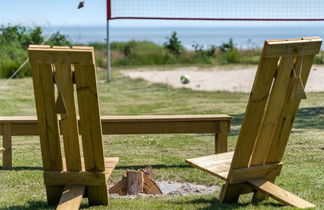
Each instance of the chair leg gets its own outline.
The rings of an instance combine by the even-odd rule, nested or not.
[[[271,196],[267,193],[259,191],[255,191],[257,192],[254,192],[252,200],[252,202],[256,203],[261,202],[265,200],[268,200],[270,197]],[[277,176],[275,176],[267,178],[267,180],[273,183],[275,183],[276,177]]]
[[[227,183],[222,186],[222,187],[220,195],[220,203],[237,203],[240,195],[241,193],[240,186],[239,188],[238,184],[231,184]]]
[[[252,185],[255,189],[260,191],[264,193],[268,193],[272,198],[280,202],[299,208],[314,208],[315,206],[314,204],[310,203],[283,189],[274,184],[269,181],[262,179],[258,179],[254,180],[251,180],[247,182]]]
[[[58,205],[57,210],[78,210],[80,207],[85,190],[85,186],[81,185],[73,185],[69,186],[65,186],[60,200]]]
[[[46,192],[48,205],[54,206],[58,205],[60,199],[64,188],[64,186],[46,186]]]
[[[261,202],[265,200],[268,200],[270,196],[268,193],[266,193],[259,191],[257,191],[253,193],[252,201],[253,203],[257,203]]]
[[[108,205],[108,190],[107,185],[102,185],[98,186],[87,186],[87,190],[89,202],[89,205]]]

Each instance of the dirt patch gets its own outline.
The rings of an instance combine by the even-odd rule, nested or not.
[[[156,182],[159,186],[163,194],[164,195],[154,195],[144,194],[132,195],[122,196],[115,194],[111,194],[111,197],[116,198],[130,198],[143,197],[162,196],[166,196],[166,195],[170,196],[174,195],[175,196],[183,196],[192,195],[205,194],[209,194],[217,192],[220,190],[220,186],[211,186],[199,185],[186,182],[183,183],[170,181],[159,181],[157,182]]]
[[[153,83],[161,83],[168,84],[176,88],[190,88],[194,90],[213,91],[247,92],[251,91],[257,67],[242,67],[231,70],[219,68],[207,69],[202,69],[194,67],[186,68],[179,68],[172,70],[150,69],[141,69],[122,71],[122,74],[131,78],[141,78]],[[310,74],[306,89],[307,92],[317,92],[324,91],[324,67],[320,66],[314,66]],[[190,76],[190,84],[185,85],[180,82],[180,78],[184,73]]]

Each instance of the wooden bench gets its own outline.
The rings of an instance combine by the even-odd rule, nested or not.
[[[215,154],[220,153],[227,152],[227,136],[230,129],[230,122],[232,118],[227,115],[156,115],[152,116],[101,116],[103,134],[106,135],[140,134],[165,134],[188,133],[202,133],[215,134]],[[38,136],[39,134],[38,125],[36,116],[0,116],[0,133],[3,137],[3,145],[0,149],[0,152],[3,152],[3,169],[12,169],[12,136]]]

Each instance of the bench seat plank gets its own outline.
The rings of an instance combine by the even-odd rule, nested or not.
[[[229,171],[233,156],[233,152],[225,152],[227,153],[223,153],[212,155],[204,156],[196,158],[188,159],[185,161],[192,166],[202,170],[215,176],[219,177],[220,179],[227,180],[228,172]]]

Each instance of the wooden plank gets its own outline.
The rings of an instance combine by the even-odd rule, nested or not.
[[[61,114],[61,123],[62,133],[64,141],[64,149],[65,153],[66,163],[67,170],[72,171],[81,171],[81,159],[79,141],[79,134],[75,107],[73,86],[72,77],[71,65],[63,64],[55,64],[56,76],[56,84],[62,92],[66,106],[67,112],[66,114]]]
[[[282,163],[278,163],[276,164],[269,164],[239,169],[235,169],[231,171],[231,175],[228,178],[228,182],[232,184],[240,183],[253,179],[264,178],[268,176],[275,177],[279,175],[282,167]]]
[[[102,129],[104,134],[161,134],[184,133],[216,133],[220,132],[218,129],[218,122],[211,121],[209,122],[197,122],[199,121],[191,122],[166,122],[164,121],[160,122],[155,121],[151,122],[102,122]]]
[[[268,51],[266,52],[265,57],[272,57],[283,56],[287,56],[294,55],[292,56],[311,55],[318,54],[320,50],[321,49],[316,47],[318,47],[318,43],[319,41],[315,42],[308,43],[303,48],[304,43],[302,44],[288,44],[288,45],[291,50],[289,53],[287,50],[287,48],[283,48],[281,45],[275,46],[271,46],[271,44],[268,48]]]
[[[163,121],[161,122],[156,121],[150,122],[114,122],[115,121],[106,122],[102,121],[102,130],[104,135],[110,135],[133,134],[160,134],[193,133],[217,133],[221,131],[218,128],[218,121],[211,121],[203,122],[205,121],[183,122],[184,121],[176,122],[178,121],[168,122]],[[39,135],[38,123],[36,122],[32,123],[27,122],[23,123],[12,123],[12,136],[34,136]],[[151,126],[149,130],[148,128],[149,124]],[[0,129],[0,135],[3,133]]]
[[[29,48],[29,58],[31,63],[38,64],[53,64],[51,63],[60,64],[72,64],[70,63],[77,64],[89,65],[93,64],[93,54],[92,56],[93,49],[94,48],[90,47],[82,49],[69,49],[61,48],[63,49],[55,48],[35,48],[31,47],[33,48]],[[69,62],[66,58],[70,55],[71,56],[69,60]]]
[[[270,195],[268,193],[260,192],[262,191],[257,191],[253,193],[252,202],[257,203],[261,202],[270,198]],[[275,181],[277,177],[277,175],[275,176],[271,175],[273,174],[268,174],[267,176],[262,179],[269,181],[273,183],[275,183]]]
[[[219,121],[225,121],[229,124],[231,117],[227,115],[196,115],[198,116],[190,115],[187,118],[186,115],[168,115],[164,116],[158,115],[157,116],[153,115],[154,116],[102,116],[101,118],[103,134],[153,134],[187,133],[216,133],[220,132],[218,124]],[[13,125],[11,131],[13,136],[30,135],[39,135],[39,130],[36,116],[0,116],[0,124],[5,123],[9,123]],[[0,133],[2,136],[2,128],[0,125]],[[148,130],[148,125],[152,126]]]
[[[113,170],[118,163],[119,162],[119,158],[117,157],[105,157],[105,170],[106,178],[108,179],[110,176]]]
[[[156,121],[161,122],[165,121],[168,122],[177,121],[175,122],[186,121],[184,122],[193,121],[219,121],[228,120],[228,121],[232,120],[232,117],[228,115],[220,114],[222,115],[213,114],[215,115],[151,115],[121,116],[102,116],[101,119],[103,123],[108,122],[152,122]],[[1,118],[0,116],[0,120],[1,122]]]
[[[40,139],[42,158],[44,170],[54,170],[61,171],[63,166],[60,145],[57,116],[54,112],[54,86],[52,78],[52,72],[51,65],[45,64],[37,64],[31,63],[35,99],[37,112],[37,116],[39,124],[39,129]],[[50,205],[57,204],[60,198],[62,192],[63,186],[46,186],[47,201]]]
[[[252,166],[259,165],[264,163],[269,150],[276,130],[278,125],[279,118],[286,104],[284,104],[289,84],[290,76],[294,74],[292,74],[292,68],[293,62],[296,58],[283,57],[280,62],[277,75],[274,81],[265,111],[263,119],[261,123],[260,130],[255,143],[249,165]]]
[[[75,65],[75,77],[78,99],[80,118],[80,130],[82,137],[83,149],[85,164],[85,169],[88,171],[101,171],[105,170],[103,150],[102,139],[102,133],[98,100],[95,66],[93,65]],[[108,195],[107,184],[99,186],[88,187],[89,204],[94,205],[99,204],[104,205],[108,205]]]
[[[110,176],[113,170],[118,163],[119,162],[119,158],[117,157],[106,157],[104,158],[105,160],[105,170],[104,172],[106,175],[107,180]],[[82,157],[81,161],[82,171],[85,171],[84,160]],[[63,166],[63,171],[66,171],[66,165]],[[65,162],[64,159],[63,157],[63,162]]]
[[[195,158],[186,159],[191,162],[198,162],[196,163],[208,161],[209,162],[218,161],[222,161],[231,160],[233,156],[233,153],[235,152],[227,152],[225,153],[209,155]]]
[[[267,46],[267,50],[265,53],[265,57],[276,57],[287,56],[294,55],[292,56],[312,55],[317,54],[319,53],[322,40],[318,37],[311,37],[309,38],[298,39],[288,40],[282,40],[266,41],[265,43]],[[291,52],[288,52],[287,48],[289,48]]]
[[[75,70],[76,84],[80,116],[80,132],[82,136],[82,139],[84,155],[86,170],[104,171],[104,161],[102,139],[102,132],[100,120],[100,116],[98,100],[96,81],[95,70],[93,65],[75,65]]]
[[[230,168],[233,152],[228,152],[226,153],[218,154],[200,157],[196,158],[188,159],[185,161],[190,165],[218,177],[221,179],[226,180],[227,178],[228,172]]]
[[[84,171],[60,171],[62,172],[54,171],[44,171],[44,181],[46,185],[55,185],[53,186],[60,185],[85,185],[90,186],[101,185],[106,184],[105,172],[98,172],[92,171],[94,172]]]
[[[254,180],[251,180],[247,182],[257,189],[263,192],[270,194],[271,197],[276,200],[283,203],[299,208],[313,208],[316,206],[313,204],[308,202],[285,190],[270,182],[263,179],[258,179]]]
[[[11,123],[12,128],[11,130],[12,136],[24,136],[35,135],[39,135],[39,129],[37,121],[33,124],[29,123]]]
[[[7,123],[6,122],[3,126],[3,131],[4,129],[3,136],[3,146],[5,149],[5,151],[3,153],[3,168],[6,169],[12,169],[12,144],[11,129],[11,125]]]
[[[37,123],[37,117],[35,116],[0,116],[0,123],[25,123],[23,124],[28,123],[33,123],[31,124]]]
[[[211,114],[213,115],[135,115],[113,116],[101,116],[101,119],[103,123],[110,122],[152,122],[156,121],[160,122],[165,121],[169,122],[176,121],[176,122],[183,121],[221,121],[225,120],[229,121],[232,120],[232,117],[228,115],[220,114],[221,115],[215,114]],[[0,124],[3,123],[37,123],[37,117],[35,116],[0,116]]]
[[[231,168],[233,169],[238,168],[243,168],[248,166],[250,158],[257,135],[259,131],[259,127],[263,116],[266,103],[269,95],[269,91],[271,87],[277,66],[278,61],[279,57],[269,58],[265,58],[264,55],[265,51],[267,50],[265,46],[255,78],[251,94],[248,103],[243,122],[238,139],[235,151]]]
[[[220,203],[237,203],[240,195],[243,194],[253,192],[253,188],[247,184],[246,183],[232,184],[231,184],[227,182],[222,186],[220,194]]]
[[[62,171],[62,159],[60,145],[58,126],[58,121],[57,116],[54,111],[55,98],[54,97],[54,85],[52,77],[52,70],[50,65],[40,65],[32,63],[32,72],[37,113],[39,128],[42,154],[42,158],[43,162],[44,170],[49,170],[53,171],[55,170]]]
[[[78,210],[80,207],[85,190],[85,186],[83,185],[67,185],[69,186],[65,186],[62,196],[57,207],[57,210]]]
[[[229,125],[227,121],[220,121],[219,124],[218,131],[220,132],[215,133],[215,154],[222,153],[228,152],[227,151],[227,137],[229,128],[228,127]]]
[[[268,163],[279,162],[281,161],[288,141],[293,124],[299,105],[301,100],[292,100],[290,96],[286,96],[285,103],[286,104],[285,109],[280,117],[277,131],[274,135],[274,140],[269,151],[266,162]],[[315,55],[311,56],[304,56],[303,60],[302,75],[302,80],[304,85],[306,84]],[[296,80],[292,77],[290,82],[289,91],[291,94]]]

